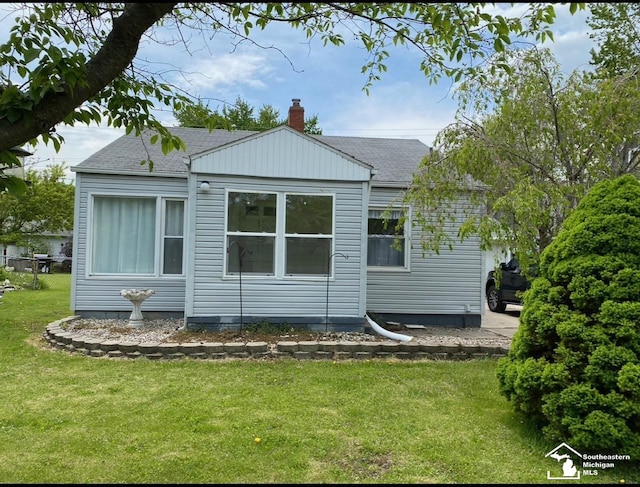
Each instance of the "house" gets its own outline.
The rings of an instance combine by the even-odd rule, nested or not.
[[[23,245],[11,244],[8,243],[4,244],[0,243],[0,266],[8,266],[19,272],[23,272],[27,269],[33,268],[34,262],[34,258],[37,258],[39,263],[39,272],[70,272],[72,259],[71,254],[71,243],[73,239],[73,234],[69,231],[53,232],[46,232],[29,236],[30,240],[38,246],[36,253],[32,253],[29,248]]]
[[[478,239],[469,239],[438,255],[423,255],[417,229],[406,223],[400,235],[401,249],[394,247],[394,224],[402,209],[399,195],[430,148],[417,140],[308,135],[303,132],[304,110],[295,98],[289,112],[289,124],[261,132],[174,128],[169,129],[186,143],[188,153],[173,151],[165,156],[158,146],[149,143],[150,135],[121,137],[73,168],[76,173],[76,189],[71,308],[79,315],[103,318],[130,316],[132,305],[119,294],[122,289],[152,289],[156,292],[141,304],[145,317],[184,317],[188,329],[218,329],[267,320],[318,329],[363,330],[367,311],[386,319],[408,323],[477,328],[484,310],[483,258]],[[153,171],[139,162],[148,158],[154,161]],[[391,225],[383,225],[389,208]]]
[[[57,232],[28,233],[25,229],[23,241],[27,240],[28,244],[19,244],[14,241],[0,242],[0,266],[7,266],[19,272],[31,269],[37,261],[40,269],[49,270],[53,265],[57,271],[70,272],[71,259],[69,255],[70,248],[69,244],[73,236],[71,232],[64,230]],[[10,149],[17,157],[20,164],[12,167],[0,167],[0,171],[7,175],[13,176],[25,180],[24,158],[34,154],[17,146]],[[36,255],[33,251],[41,254],[45,258],[35,261]],[[25,181],[27,185],[31,185],[31,181]]]
[[[4,167],[0,166],[0,170],[6,175],[14,176],[19,178],[24,179],[25,175],[24,170],[24,158],[33,155],[32,153],[20,147],[16,146],[8,150],[15,155],[20,163],[19,165],[10,167]]]

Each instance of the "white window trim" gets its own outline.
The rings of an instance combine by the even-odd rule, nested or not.
[[[283,224],[282,233],[283,233],[282,244],[282,268],[283,276],[287,278],[304,279],[318,280],[319,279],[326,280],[327,276],[324,274],[319,275],[299,274],[285,274],[286,262],[286,241],[287,237],[296,238],[317,238],[329,240],[329,256],[330,260],[329,277],[330,279],[334,277],[334,269],[332,256],[334,252],[335,244],[335,194],[319,193],[309,193],[301,192],[287,191],[283,193],[283,216],[282,220]],[[297,234],[285,233],[286,225],[286,197],[289,195],[304,196],[312,196],[331,197],[332,213],[332,219],[331,234]]]
[[[367,265],[367,272],[410,272],[411,229],[412,213],[411,208],[403,207],[392,207],[391,209],[403,212],[407,212],[407,218],[404,223],[404,265],[400,266],[371,266]],[[369,238],[368,227],[368,214],[370,210],[379,211],[384,211],[388,209],[388,207],[374,205],[367,207],[367,222],[364,228],[367,228],[366,235],[367,243]]]
[[[184,201],[183,210],[187,211],[187,198],[176,196],[150,195],[134,195],[117,192],[90,192],[87,194],[88,202],[87,219],[93,222],[94,212],[94,202],[96,197],[153,199],[155,203],[155,212],[154,273],[98,273],[93,271],[93,242],[94,238],[93,231],[93,223],[87,226],[86,243],[85,278],[116,279],[160,278],[165,279],[184,279],[186,275],[186,254],[187,242],[186,238],[187,222],[185,213],[183,236],[183,272],[179,274],[162,274],[163,260],[164,230],[165,200]]]
[[[157,255],[159,260],[158,265],[159,265],[158,272],[161,277],[176,277],[185,276],[186,262],[185,254],[186,247],[187,213],[187,202],[185,198],[161,197],[161,207],[160,239],[160,250]],[[178,237],[182,238],[182,269],[180,273],[169,274],[164,272],[164,254],[166,238],[178,238]],[[183,224],[182,235],[166,235],[166,219],[167,213],[166,209],[168,201],[179,201],[183,203]]]
[[[276,214],[276,233],[266,232],[244,232],[228,231],[229,203],[229,193],[254,194],[267,194],[276,195],[276,208],[278,212],[280,207],[278,191],[265,191],[249,189],[237,189],[225,188],[224,208],[223,251],[223,267],[222,271],[223,278],[235,279],[239,279],[239,273],[227,273],[229,254],[229,236],[244,236],[273,237],[275,241],[274,250],[274,274],[268,273],[261,274],[255,273],[242,274],[243,279],[247,278],[251,279],[260,278],[274,278],[278,267],[277,242],[278,228],[280,217]]]
[[[242,273],[242,279],[298,280],[317,281],[326,281],[327,277],[325,274],[319,275],[285,274],[286,262],[286,240],[287,236],[293,237],[326,238],[330,240],[330,257],[334,252],[335,244],[336,216],[335,193],[289,191],[285,190],[261,190],[225,188],[224,213],[223,265],[222,274],[223,279],[239,279],[239,274],[227,272],[227,267],[229,255],[227,251],[229,235],[256,236],[271,236],[275,237],[274,254],[274,274]],[[228,232],[229,193],[243,193],[276,194],[276,234],[263,232]],[[286,195],[319,196],[332,198],[332,222],[331,235],[317,234],[286,234]],[[330,261],[330,279],[334,279],[334,259]]]

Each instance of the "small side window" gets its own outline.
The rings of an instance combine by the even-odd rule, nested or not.
[[[383,218],[384,210],[374,209],[369,209],[368,218],[368,232],[367,265],[371,267],[406,267],[406,254],[405,250],[406,234],[406,227],[398,228],[398,224],[401,217],[401,210],[392,210],[388,219]],[[399,250],[395,245],[395,238],[399,239],[401,246]]]

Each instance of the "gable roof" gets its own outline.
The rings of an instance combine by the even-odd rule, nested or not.
[[[151,145],[150,138],[154,133],[149,131],[140,136],[130,135],[123,135],[75,166],[70,169],[77,172],[115,174],[148,175],[187,177],[187,169],[183,158],[209,151],[254,135],[262,132],[240,130],[232,131],[218,129],[211,132],[205,128],[170,127],[170,132],[184,141],[188,151],[174,150],[164,156],[159,143]],[[429,151],[429,147],[416,139],[394,139],[309,135],[309,136],[343,154],[377,170],[372,181],[374,185],[404,187],[411,181],[412,174]],[[154,162],[153,173],[149,172],[148,166],[140,163],[150,159]]]
[[[282,125],[265,131],[258,132],[237,141],[200,153],[190,155],[190,160],[184,162],[190,164],[192,173],[217,174],[285,179],[304,179],[308,178],[341,181],[369,181],[372,176],[372,166],[350,156],[314,138],[287,125]]]

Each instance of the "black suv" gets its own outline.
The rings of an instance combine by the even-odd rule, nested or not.
[[[504,312],[507,304],[522,304],[520,293],[526,290],[530,287],[530,283],[521,273],[521,269],[517,258],[512,258],[509,262],[500,264],[499,268],[501,273],[501,277],[499,281],[499,288],[497,287],[494,270],[490,271],[488,275],[485,288],[487,301],[489,309],[494,312]]]

